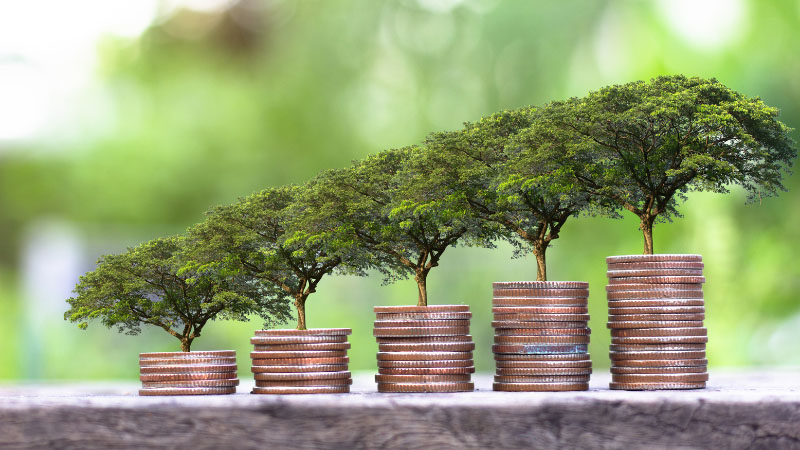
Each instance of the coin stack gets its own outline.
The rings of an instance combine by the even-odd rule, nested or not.
[[[141,353],[139,358],[142,387],[139,391],[139,395],[145,396],[234,394],[238,385],[236,357],[235,351],[194,351],[192,352],[171,352]]]
[[[609,284],[607,288],[609,311],[608,326],[611,330],[612,340],[610,351],[612,381],[609,388],[623,390],[690,389],[704,388],[708,379],[706,353],[707,329],[703,327],[704,305],[702,286],[704,282],[702,257],[698,255],[662,255],[647,255],[616,256],[607,258]]]
[[[349,393],[352,377],[348,369],[349,361],[347,350],[351,347],[347,337],[353,331],[348,328],[331,329],[283,330],[257,330],[251,341],[255,350],[251,353],[252,367],[256,385],[251,393],[256,394],[300,394]]]
[[[592,370],[588,347],[591,331],[588,327],[588,282],[541,282],[493,282],[493,326],[495,333],[493,351],[497,367],[493,387],[494,391],[573,391],[588,390],[588,383]]]
[[[374,325],[374,335],[379,345],[378,362],[378,373],[375,378],[379,392],[396,393],[466,392],[475,390],[470,374],[474,372],[473,351],[475,346],[469,333],[471,314],[468,305],[437,305],[433,306],[393,306],[375,307],[376,317]]]

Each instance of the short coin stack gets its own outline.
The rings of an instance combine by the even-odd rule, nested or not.
[[[475,390],[470,374],[474,372],[473,351],[475,346],[469,333],[471,314],[468,305],[437,305],[433,306],[395,306],[375,307],[376,317],[374,333],[379,346],[377,357],[379,374],[375,376],[379,392],[406,393],[439,392],[465,392]]]
[[[704,388],[708,379],[706,354],[707,330],[703,327],[704,305],[702,286],[704,282],[702,257],[698,255],[662,255],[647,255],[614,256],[607,258],[609,284],[607,288],[609,311],[608,326],[611,330],[612,340],[610,351],[612,381],[609,388],[623,390],[690,389]]]
[[[349,363],[347,351],[350,347],[347,337],[353,331],[348,328],[328,329],[286,330],[257,330],[251,341],[255,350],[251,353],[252,367],[256,385],[251,393],[256,394],[304,394],[349,393],[352,377],[348,369]]]
[[[168,352],[146,353],[140,353],[140,378],[143,387],[139,391],[140,396],[195,395],[234,394],[238,385],[236,357],[235,351],[195,351],[193,352]]]
[[[494,391],[566,391],[587,390],[591,371],[591,362],[588,352],[588,345],[591,331],[588,327],[588,282],[541,282],[493,282],[493,326],[495,333],[493,351],[497,367],[493,387]]]

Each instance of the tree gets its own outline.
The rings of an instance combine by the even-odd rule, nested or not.
[[[537,281],[547,281],[546,250],[559,235],[561,229],[568,218],[588,209],[591,202],[588,194],[577,189],[559,168],[540,156],[544,147],[558,148],[569,144],[560,141],[553,135],[533,126],[537,121],[537,108],[523,108],[517,110],[500,112],[473,123],[467,123],[463,129],[454,132],[436,133],[429,136],[426,142],[431,149],[431,165],[439,168],[438,180],[463,193],[472,214],[480,219],[497,225],[501,237],[515,246],[514,257],[533,252],[537,262]]]
[[[564,139],[576,141],[566,149],[553,148],[548,157],[562,165],[589,194],[608,200],[639,217],[644,240],[644,254],[653,254],[653,224],[680,216],[676,206],[691,190],[727,193],[729,184],[740,185],[748,191],[748,202],[785,191],[781,178],[788,171],[797,153],[787,127],[777,119],[778,110],[764,104],[758,97],[749,98],[712,79],[693,78],[677,75],[607,87],[591,93],[585,98],[553,103],[544,109],[548,126],[559,131]]]
[[[253,279],[274,286],[283,294],[293,298],[297,314],[297,330],[307,330],[305,308],[308,297],[315,292],[322,278],[334,272],[365,275],[363,255],[353,243],[341,238],[334,230],[320,228],[308,211],[308,206],[300,201],[306,188],[293,185],[266,189],[241,200],[233,205],[218,207],[209,212],[207,220],[189,231],[199,252],[210,249],[213,254],[226,255],[222,260],[204,259],[211,264],[234,264],[243,270]]]
[[[285,322],[289,314],[288,303],[279,297],[265,295],[270,287],[244,277],[241,272],[222,264],[212,268],[186,268],[185,263],[186,239],[179,236],[154,240],[129,249],[126,253],[101,257],[95,270],[82,276],[74,291],[76,296],[67,300],[71,307],[65,314],[65,320],[79,323],[79,328],[86,329],[89,320],[98,319],[109,328],[117,327],[118,331],[133,335],[140,334],[142,324],[158,326],[180,340],[182,351],[189,352],[192,343],[201,333],[208,321],[219,319],[248,320],[248,314],[257,313],[268,323]]]
[[[445,250],[459,242],[474,245],[491,246],[491,231],[480,221],[469,214],[461,192],[453,189],[441,189],[443,185],[435,182],[435,172],[426,157],[427,153],[418,147],[406,147],[382,152],[357,162],[350,168],[325,172],[317,178],[320,220],[348,233],[357,244],[370,254],[370,266],[379,270],[384,276],[384,284],[413,276],[418,288],[418,306],[428,306],[427,279],[431,270],[438,265]]]

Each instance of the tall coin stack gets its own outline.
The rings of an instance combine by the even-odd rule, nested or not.
[[[588,306],[588,282],[540,282],[493,282],[493,326],[495,333],[493,351],[497,367],[493,387],[494,391],[565,391],[588,390],[588,383],[592,371],[588,348],[590,336]]]
[[[395,306],[375,307],[376,317],[374,325],[374,335],[379,345],[378,362],[378,373],[375,378],[379,392],[415,393],[430,392],[465,392],[475,390],[470,376],[474,372],[473,351],[475,346],[469,333],[471,314],[468,305],[437,305],[424,307],[414,306]]]
[[[704,388],[708,379],[706,353],[707,329],[703,327],[704,307],[702,285],[704,281],[702,255],[662,255],[647,255],[614,256],[607,258],[609,284],[607,290],[609,313],[608,326],[611,330],[612,340],[610,351],[612,381],[609,388],[623,390],[690,389]]]
[[[350,347],[347,337],[353,331],[349,328],[331,329],[284,330],[257,330],[251,341],[255,350],[251,352],[252,366],[256,385],[251,393],[256,394],[304,394],[349,393],[352,380],[347,352]]]
[[[139,358],[142,387],[139,391],[139,395],[144,396],[234,394],[238,385],[236,357],[235,351],[196,351],[192,352],[169,352],[141,353]]]

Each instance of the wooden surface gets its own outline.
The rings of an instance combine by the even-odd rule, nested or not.
[[[708,389],[692,391],[627,392],[607,390],[608,374],[593,374],[591,391],[558,393],[511,393],[491,392],[491,376],[476,376],[478,392],[457,394],[377,394],[371,374],[358,374],[352,395],[260,396],[247,394],[253,381],[243,380],[237,395],[198,397],[138,397],[136,384],[26,385],[0,385],[0,447],[23,448],[45,447],[62,448],[529,448],[800,448],[800,369],[752,372],[712,372]]]

